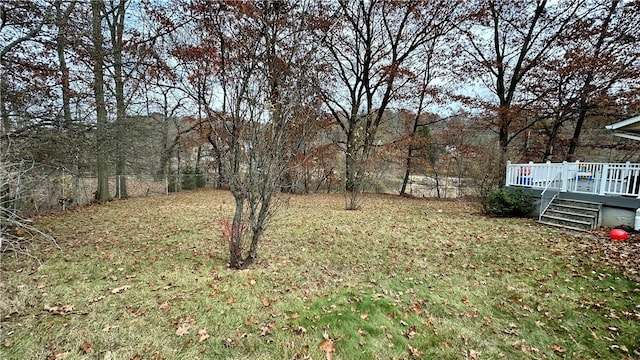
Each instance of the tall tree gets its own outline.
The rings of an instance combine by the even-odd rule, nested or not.
[[[97,179],[98,185],[96,195],[96,200],[101,201],[108,201],[110,197],[108,185],[108,146],[107,131],[108,123],[105,97],[104,68],[105,53],[104,46],[104,39],[102,29],[102,25],[104,9],[104,3],[100,0],[91,0],[92,38],[92,43],[93,47],[90,51],[93,68],[93,85],[96,113],[96,157]]]
[[[108,26],[111,52],[110,56],[112,63],[112,74],[114,85],[114,95],[116,103],[116,125],[115,130],[116,134],[115,151],[116,162],[115,166],[116,176],[116,198],[124,198],[128,197],[126,181],[126,145],[124,140],[127,134],[126,110],[125,89],[125,73],[123,60],[125,40],[124,38],[126,14],[128,4],[128,0],[110,0],[107,7],[104,8],[104,17]]]
[[[569,68],[573,70],[574,84],[577,93],[575,99],[575,125],[567,153],[567,158],[573,158],[578,148],[580,136],[589,114],[602,114],[602,109],[606,112],[607,107],[620,107],[619,100],[631,97],[639,92],[640,84],[640,37],[638,37],[638,25],[640,21],[640,1],[627,2],[620,0],[602,1],[594,1],[594,8],[587,16],[572,27],[565,38],[569,44],[565,57]]]
[[[440,36],[447,27],[458,3],[447,1],[434,1],[401,3],[373,0],[363,1],[339,1],[328,10],[323,10],[322,18],[326,30],[320,39],[324,48],[324,60],[330,69],[330,80],[322,88],[322,98],[344,136],[343,142],[345,154],[345,190],[355,195],[363,191],[366,164],[375,146],[377,131],[384,118],[385,110],[402,95],[402,89],[412,75],[412,69],[408,66],[418,54],[418,49]],[[352,196],[346,208],[357,209],[356,197]]]
[[[434,118],[425,113],[427,107],[441,101],[443,91],[432,85],[434,79],[438,74],[438,67],[443,67],[444,60],[442,48],[447,32],[443,31],[438,37],[434,37],[432,41],[424,46],[414,76],[409,93],[411,98],[415,103],[411,104],[412,115],[399,142],[401,146],[405,151],[405,171],[399,195],[404,195],[416,161],[424,158],[423,150],[435,148],[428,126],[440,121],[438,117]],[[432,151],[429,160],[435,173],[435,151]],[[415,155],[420,155],[416,160]],[[437,172],[436,181],[438,182]],[[439,186],[438,191],[439,198]]]
[[[544,0],[534,2],[517,2],[502,0],[479,0],[466,3],[469,10],[467,20],[461,24],[459,29],[463,40],[459,42],[457,50],[464,54],[467,61],[458,74],[465,79],[469,79],[469,74],[475,74],[481,83],[469,84],[490,93],[492,98],[488,99],[476,99],[493,115],[485,117],[488,127],[497,133],[500,158],[498,162],[499,171],[497,181],[504,181],[504,174],[509,146],[514,139],[533,125],[538,120],[526,114],[534,99],[523,87],[532,70],[556,56],[555,51],[559,39],[576,20],[586,0],[572,0],[555,2],[552,6]]]
[[[555,50],[557,56],[545,62],[532,72],[526,86],[536,100],[534,106],[535,115],[541,120],[536,126],[544,141],[541,145],[526,146],[532,158],[570,160],[579,158],[580,138],[584,129],[601,128],[605,124],[633,114],[628,112],[633,98],[638,92],[638,79],[640,79],[640,40],[637,36],[635,26],[640,20],[640,4],[631,2],[601,0],[587,2],[588,10],[561,35]],[[536,141],[535,132],[530,140]],[[591,122],[593,126],[585,126]]]

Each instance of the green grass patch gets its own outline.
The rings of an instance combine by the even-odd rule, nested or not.
[[[620,358],[640,356],[640,292],[638,284],[599,261],[597,256],[576,251],[577,236],[542,227],[527,219],[497,219],[484,217],[473,204],[410,199],[388,196],[369,196],[360,211],[345,211],[342,195],[295,196],[271,225],[261,243],[258,262],[243,272],[226,269],[227,251],[219,222],[229,218],[233,207],[231,195],[217,191],[198,191],[167,196],[123,200],[39,219],[39,228],[55,236],[63,250],[36,245],[32,252],[45,262],[40,268],[27,259],[3,254],[0,289],[0,358],[132,359],[137,355],[149,359],[279,359],[326,358],[327,342],[335,348],[335,359],[484,358]]]

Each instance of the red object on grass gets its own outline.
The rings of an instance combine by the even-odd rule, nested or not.
[[[621,241],[629,239],[628,238],[628,233],[625,231],[621,229],[612,229],[610,232],[610,238],[613,240]]]

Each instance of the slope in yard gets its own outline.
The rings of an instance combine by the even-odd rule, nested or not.
[[[389,196],[368,196],[361,211],[345,211],[342,195],[294,196],[265,233],[257,262],[249,270],[235,271],[225,268],[228,254],[221,224],[231,216],[234,202],[227,192],[200,191],[169,196],[129,199],[40,219],[36,225],[55,236],[64,251],[44,247],[33,250],[45,263],[37,269],[24,258],[2,257],[0,317],[0,359],[88,358],[144,359],[265,359],[554,358],[631,358],[640,356],[640,297],[636,271],[621,268],[588,245],[603,239],[580,237],[536,225],[532,220],[486,218],[476,207],[464,202],[419,200]]]

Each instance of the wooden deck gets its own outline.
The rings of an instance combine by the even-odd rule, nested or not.
[[[546,162],[548,163],[537,163],[507,164],[506,181],[506,186],[516,186],[535,189],[556,189],[560,192],[568,192],[597,195],[599,196],[628,197],[640,199],[640,163],[602,163],[570,162],[556,163]]]

